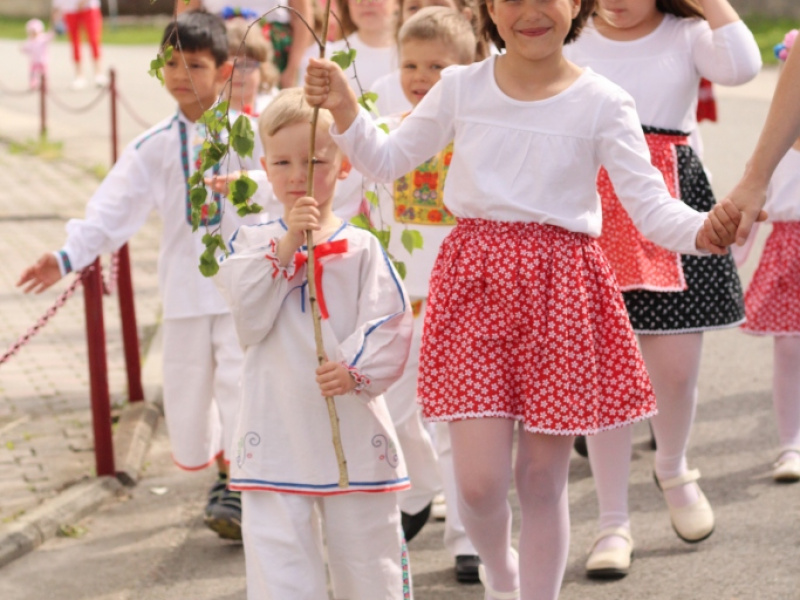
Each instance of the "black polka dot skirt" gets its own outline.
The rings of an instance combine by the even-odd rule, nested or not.
[[[728,254],[704,256],[680,255],[687,289],[682,291],[664,292],[637,290],[623,292],[623,296],[633,329],[638,334],[684,333],[736,326],[744,322],[745,317],[742,288],[732,256]],[[715,203],[714,195],[700,160],[689,145],[676,145],[678,176],[682,202],[699,211],[709,211]],[[644,127],[645,134],[673,135],[685,138],[687,134],[683,132]]]

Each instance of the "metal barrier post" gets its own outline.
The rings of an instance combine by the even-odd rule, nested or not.
[[[46,115],[46,98],[47,80],[46,73],[42,72],[40,76],[40,84],[39,88],[40,94],[40,139],[46,139],[47,134]]]
[[[85,272],[83,278],[85,313],[86,321],[91,403],[94,439],[96,470],[98,476],[115,475],[110,400],[108,380],[102,298],[103,293],[100,261],[98,257],[93,264],[94,268]]]
[[[124,352],[126,365],[128,389],[128,397],[130,402],[144,400],[144,394],[141,377],[141,363],[132,279],[129,249],[127,243],[118,250],[118,261],[117,284]],[[109,80],[111,107],[111,117],[112,165],[116,163],[118,156],[118,130],[116,76],[115,70],[111,68]]]

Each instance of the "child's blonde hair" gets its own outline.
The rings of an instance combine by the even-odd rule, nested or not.
[[[472,27],[476,42],[475,51],[473,61],[481,61],[489,55],[489,49],[486,40],[480,35],[481,27],[481,16],[478,7],[477,0],[452,0],[457,10],[463,14],[467,10],[470,15],[469,21]],[[404,24],[403,20],[404,8],[408,0],[398,0],[398,8],[399,12],[398,25],[398,41],[399,39],[399,31]]]
[[[266,139],[273,136],[283,128],[298,123],[310,123],[312,119],[313,109],[307,102],[302,88],[289,88],[281,91],[262,113],[258,121],[259,133],[266,147]],[[327,109],[319,109],[317,127],[327,131],[333,122],[333,117]]]
[[[423,9],[411,16],[402,26],[398,34],[398,41],[401,46],[405,43],[412,40],[425,41],[439,41],[457,51],[459,64],[470,64],[475,61],[476,51],[476,38],[471,25],[463,15],[457,11],[450,8],[439,6],[431,6]]]
[[[270,41],[265,38],[261,29],[257,24],[251,27],[244,18],[236,18],[225,21],[226,27],[230,60],[238,59],[240,61],[245,58],[260,62],[261,86],[262,91],[268,91],[278,82],[279,73],[273,62],[274,56],[274,50]]]

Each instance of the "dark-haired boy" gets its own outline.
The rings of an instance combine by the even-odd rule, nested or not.
[[[221,18],[202,12],[186,12],[166,27],[161,45],[175,48],[163,69],[165,87],[178,104],[177,112],[140,136],[130,144],[89,201],[84,219],[68,221],[66,242],[60,250],[46,254],[22,273],[18,284],[26,293],[43,291],[72,270],[79,270],[91,264],[97,255],[117,249],[143,225],[150,212],[156,209],[164,220],[159,261],[159,284],[163,305],[163,390],[165,417],[175,463],[183,469],[200,470],[216,462],[220,475],[209,495],[205,522],[223,538],[240,539],[241,508],[238,494],[228,491],[226,453],[229,449],[238,396],[238,383],[243,361],[229,309],[210,280],[203,277],[197,267],[205,226],[192,233],[187,180],[196,169],[200,147],[207,136],[203,126],[196,122],[205,111],[217,102],[219,92],[231,73],[226,30]],[[241,225],[256,218],[241,219],[220,195],[213,197],[220,211],[207,223],[215,228],[220,221],[225,239]],[[256,170],[261,151],[258,145],[253,158],[240,158],[242,168]],[[267,194],[270,186],[261,185],[259,199]]]

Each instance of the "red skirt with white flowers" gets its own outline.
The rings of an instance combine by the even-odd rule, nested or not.
[[[611,267],[594,238],[552,226],[529,223],[461,219],[442,245],[432,274],[420,362],[419,392],[425,417],[433,422],[488,417],[497,417],[521,420],[528,431],[564,435],[588,434],[625,425],[652,416],[656,411],[655,398]]]
[[[746,323],[741,327],[747,333],[767,335],[800,335],[800,222],[775,222],[762,254],[759,264],[745,295]]]

